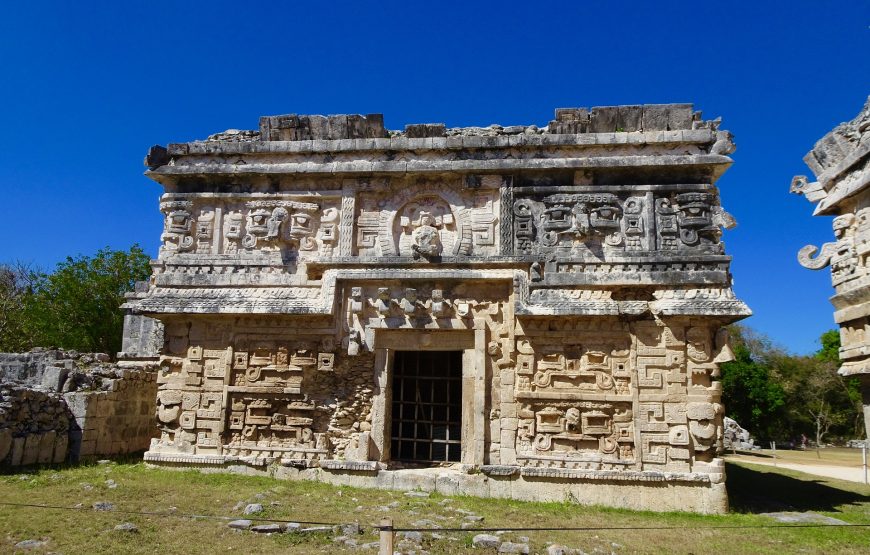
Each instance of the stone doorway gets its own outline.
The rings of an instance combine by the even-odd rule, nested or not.
[[[462,434],[462,351],[396,351],[394,355],[392,385],[391,452],[393,460],[407,462],[437,463],[442,462],[457,462],[461,461]]]

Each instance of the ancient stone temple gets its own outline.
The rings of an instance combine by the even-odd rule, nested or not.
[[[385,130],[382,115],[261,117],[258,131],[227,131],[200,141],[150,149],[147,175],[165,187],[159,206],[166,220],[150,286],[129,297],[129,313],[154,317],[165,325],[157,408],[161,433],[145,456],[150,463],[228,467],[347,484],[525,499],[564,500],[648,509],[718,512],[726,509],[723,462],[717,455],[723,432],[717,366],[731,356],[723,326],[751,313],[732,293],[729,263],[720,235],[734,220],[721,208],[715,182],[731,163],[732,137],[687,104],[560,109],[548,126],[447,128],[442,124],[408,125],[403,132]]]
[[[811,269],[820,269],[830,265],[835,295],[830,299],[835,308],[834,319],[840,327],[841,347],[839,354],[842,364],[839,374],[861,378],[866,432],[870,438],[870,263],[868,259],[870,255],[870,97],[862,110],[854,120],[841,124],[818,141],[804,159],[818,180],[811,183],[805,176],[796,176],[792,181],[791,192],[803,195],[816,206],[814,214],[836,216],[833,220],[834,241],[823,245],[820,253],[813,257],[819,249],[810,245],[800,250],[798,257],[800,264]]]

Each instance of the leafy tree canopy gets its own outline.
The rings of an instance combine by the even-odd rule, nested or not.
[[[52,273],[45,273],[20,264],[0,266],[0,308],[6,309],[0,321],[0,351],[22,351],[38,346],[52,346],[83,351],[105,352],[113,355],[120,350],[123,325],[123,312],[120,307],[124,300],[124,293],[132,290],[136,281],[146,280],[150,275],[149,257],[137,244],[126,251],[102,249],[92,256],[69,257],[58,265]]]
[[[728,416],[732,417],[760,440],[800,441],[802,435],[820,442],[829,439],[860,437],[863,424],[859,385],[856,378],[844,378],[838,375],[840,338],[838,330],[826,331],[820,338],[821,347],[813,356],[798,356],[790,354],[773,344],[771,340],[744,326],[731,326],[731,333],[735,360],[722,365],[723,402]]]

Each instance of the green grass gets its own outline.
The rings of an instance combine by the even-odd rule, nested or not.
[[[561,531],[504,533],[505,540],[528,536],[533,552],[544,553],[548,542],[558,542],[592,553],[777,553],[866,553],[870,544],[870,528],[712,529],[717,526],[752,526],[777,524],[758,512],[788,510],[813,511],[852,523],[870,524],[870,488],[860,484],[824,479],[776,468],[739,464],[727,465],[732,514],[709,517],[685,513],[648,513],[556,503],[538,503],[458,497],[444,503],[444,497],[414,498],[395,492],[337,487],[309,482],[277,481],[269,478],[154,469],[132,459],[105,465],[32,469],[24,473],[0,475],[0,502],[71,506],[82,503],[82,511],[0,506],[0,553],[14,552],[14,544],[25,539],[47,539],[44,550],[68,554],[83,553],[336,553],[346,549],[333,544],[331,534],[265,536],[230,530],[225,521],[185,516],[189,514],[242,517],[237,503],[260,502],[267,509],[258,517],[311,522],[359,522],[366,530],[359,543],[377,541],[370,527],[389,515],[400,528],[422,518],[437,521],[444,527],[459,527],[463,516],[453,508],[471,511],[485,518],[480,527],[554,527]],[[434,554],[470,552],[471,532],[444,533],[453,538],[434,541],[425,533],[424,547]],[[565,531],[570,527],[666,527],[674,529]],[[89,508],[98,501],[114,502],[116,511],[100,513]],[[114,525],[131,521],[139,527],[139,533],[114,532]],[[153,512],[167,515],[131,515],[120,511]],[[119,486],[111,490],[105,482],[113,479]],[[380,509],[397,501],[387,512]]]

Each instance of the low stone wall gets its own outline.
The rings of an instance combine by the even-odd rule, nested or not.
[[[146,450],[157,431],[155,418],[156,380],[149,361],[122,361],[111,364],[106,354],[88,354],[52,349],[21,353],[0,353],[0,465],[16,466],[29,464],[74,461],[85,458],[120,454]]]
[[[0,464],[15,466],[39,463],[63,462],[67,457],[69,440],[70,414],[65,403],[61,397],[25,387],[7,384],[0,386]]]

